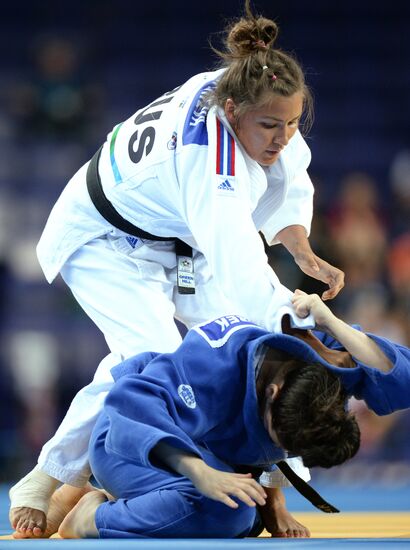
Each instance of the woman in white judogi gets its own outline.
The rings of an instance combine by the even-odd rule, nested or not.
[[[50,496],[59,481],[80,487],[89,480],[88,438],[112,381],[110,369],[127,357],[143,351],[173,352],[182,340],[173,318],[177,318],[188,327],[233,311],[271,331],[281,331],[279,309],[290,304],[290,292],[279,281],[268,261],[259,231],[270,245],[282,242],[305,273],[330,284],[324,298],[334,297],[343,286],[343,273],[316,256],[308,243],[312,211],[313,187],[307,172],[311,154],[298,128],[304,112],[310,113],[311,98],[298,63],[289,55],[273,48],[278,28],[273,21],[249,14],[228,31],[224,68],[216,71],[198,74],[179,87],[168,92],[113,129],[97,155],[74,175],[54,206],[37,248],[39,261],[50,284],[59,272],[82,307],[104,334],[111,352],[99,365],[92,383],[78,393],[55,436],[43,447],[37,468],[11,490],[12,525],[22,532],[38,527],[34,534],[41,533],[45,518],[34,520],[30,508],[46,513]]]

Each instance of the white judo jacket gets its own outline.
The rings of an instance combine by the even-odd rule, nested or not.
[[[264,169],[246,154],[220,108],[214,106],[209,108],[204,100],[223,70],[197,74],[178,88],[165,94],[113,129],[103,147],[99,164],[99,172],[105,195],[122,217],[138,227],[156,236],[179,238],[204,255],[215,280],[239,313],[268,330],[277,330],[272,321],[281,317],[277,315],[278,308],[290,294],[281,284],[268,262],[263,243],[258,232],[262,232],[269,244],[274,244],[277,233],[289,225],[298,224],[304,226],[309,235],[312,215],[313,187],[307,172],[311,157],[310,150],[299,132],[295,134],[274,165]],[[78,177],[69,182],[52,210],[37,249],[38,257],[48,282],[52,281],[70,256],[83,245],[93,239],[113,232],[114,228],[98,212],[92,203],[86,187],[86,165],[79,170],[83,172],[83,185],[79,185]]]

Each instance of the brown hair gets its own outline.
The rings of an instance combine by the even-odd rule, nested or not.
[[[214,50],[221,59],[221,66],[227,69],[222,75],[210,99],[212,103],[224,108],[227,99],[231,98],[237,106],[236,113],[238,117],[252,107],[261,106],[271,94],[288,97],[297,92],[302,92],[304,99],[304,120],[303,125],[305,133],[310,129],[313,121],[313,100],[311,92],[305,82],[303,70],[294,56],[273,47],[277,37],[279,29],[275,22],[262,16],[253,14],[250,7],[250,0],[245,0],[245,16],[230,24],[225,30],[226,35],[224,43],[225,51]]]
[[[324,366],[319,364],[303,364],[299,368],[291,367],[285,376],[285,382],[272,406],[272,426],[281,444],[286,450],[294,455],[301,456],[306,467],[320,466],[326,468],[340,464],[353,457],[358,451],[360,444],[360,431],[356,419],[346,409],[346,395],[339,377]]]

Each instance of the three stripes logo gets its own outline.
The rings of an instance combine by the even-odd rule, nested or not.
[[[217,193],[230,196],[235,196],[234,178],[235,174],[235,140],[229,133],[218,118],[216,120],[217,143],[216,158],[216,173],[222,181],[217,185]]]
[[[219,185],[217,186],[218,190],[228,191],[233,192],[234,190],[234,188],[232,184],[226,179]]]

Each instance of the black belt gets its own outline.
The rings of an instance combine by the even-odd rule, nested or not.
[[[130,235],[143,239],[157,241],[171,241],[175,242],[175,250],[177,258],[177,274],[178,292],[181,294],[195,294],[194,272],[192,248],[184,242],[177,238],[173,237],[161,237],[153,235],[142,229],[133,225],[119,214],[104,193],[101,182],[98,170],[98,165],[102,147],[101,147],[93,156],[89,164],[86,175],[87,187],[91,200],[99,213],[112,225]]]
[[[338,513],[339,510],[324,500],[318,492],[314,490],[311,486],[295,473],[291,467],[283,460],[282,460],[274,464],[280,469],[282,473],[291,483],[296,490],[316,507],[322,511],[328,513]],[[235,466],[235,471],[238,473],[246,473],[251,472],[254,479],[258,479],[262,474],[264,468],[246,465]]]
[[[284,461],[279,461],[276,465],[284,475],[292,484],[298,492],[299,492],[317,508],[326,513],[337,513],[340,511],[322,498],[320,494],[294,472],[290,466]]]

